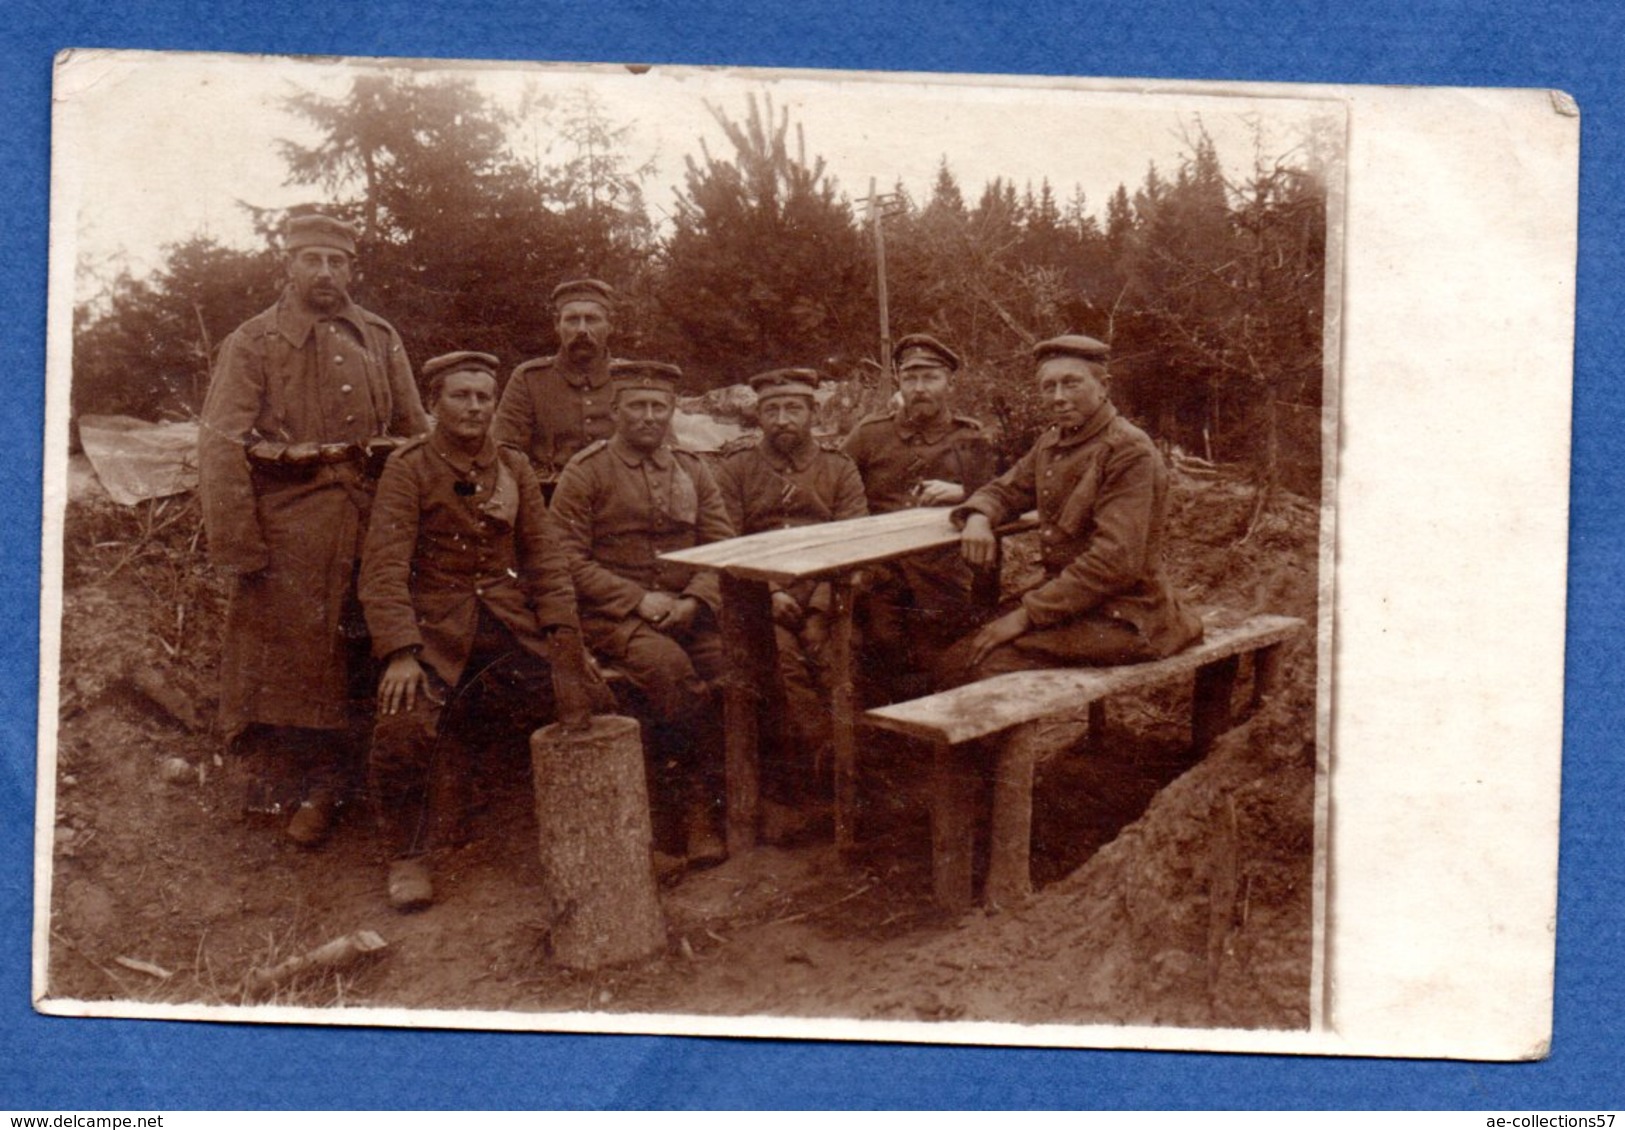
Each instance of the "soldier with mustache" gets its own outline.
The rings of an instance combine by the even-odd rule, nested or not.
[[[902,405],[893,411],[868,416],[857,424],[842,447],[856,464],[863,481],[870,513],[887,513],[914,507],[957,506],[997,474],[997,455],[978,420],[952,411],[953,376],[962,363],[953,350],[931,335],[917,332],[900,338],[892,351]],[[949,549],[904,559],[873,571],[858,610],[863,637],[862,663],[869,698],[890,701],[924,692],[935,653],[975,623],[969,611],[974,574],[961,555]]]
[[[492,433],[497,443],[516,448],[528,456],[547,494],[570,457],[596,440],[608,438],[613,430],[609,343],[615,309],[615,293],[607,283],[594,279],[577,279],[557,285],[550,296],[557,312],[556,329],[560,345],[557,354],[524,362],[514,370],[503,392]]]

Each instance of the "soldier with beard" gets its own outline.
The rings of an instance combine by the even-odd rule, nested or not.
[[[864,516],[868,512],[861,477],[848,455],[823,450],[813,436],[818,372],[809,369],[780,369],[758,375],[749,382],[758,395],[757,412],[763,434],[760,441],[726,455],[716,477],[732,522],[740,535]],[[783,686],[791,747],[764,764],[763,835],[770,843],[790,840],[810,822],[809,804],[822,795],[822,769],[829,764],[831,674],[824,661],[832,597],[828,583],[807,580],[788,587],[776,586],[771,594],[780,677]]]
[[[893,353],[902,405],[894,411],[865,417],[848,436],[842,449],[858,465],[871,513],[887,513],[914,507],[957,506],[997,474],[996,453],[977,419],[952,412],[952,378],[962,362],[952,350],[931,335],[916,333],[900,338]],[[913,697],[925,690],[936,652],[975,623],[969,608],[974,574],[963,558],[952,549],[907,558],[874,571],[858,611],[863,634],[863,666],[870,699]]]
[[[525,452],[547,492],[564,466],[576,452],[613,432],[609,344],[614,312],[614,292],[608,284],[592,278],[564,282],[552,291],[560,349],[554,356],[525,361],[514,370],[503,392],[492,433],[497,443]]]

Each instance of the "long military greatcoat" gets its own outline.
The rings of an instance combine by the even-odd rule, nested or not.
[[[426,432],[427,423],[400,338],[385,320],[351,303],[330,318],[307,311],[289,289],[276,305],[241,325],[222,345],[203,410],[199,441],[200,489],[211,561],[236,574],[226,619],[221,672],[220,720],[228,741],[252,723],[321,729],[341,729],[348,723],[349,675],[342,621],[352,588],[370,501],[370,485],[355,462],[274,471],[250,464],[246,450],[257,441],[340,444],[386,435],[409,436]]]

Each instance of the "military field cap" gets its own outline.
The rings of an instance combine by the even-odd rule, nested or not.
[[[612,360],[609,365],[611,384],[614,393],[633,390],[653,390],[675,395],[677,382],[682,378],[681,370],[675,365],[654,361],[632,360]]]
[[[356,251],[357,229],[351,224],[323,214],[307,214],[289,218],[285,223],[284,240],[287,251],[293,251],[308,247],[323,247],[339,250],[353,256]]]
[[[420,372],[421,381],[427,382],[434,378],[461,372],[473,372],[497,377],[500,362],[497,357],[483,352],[459,351],[436,356],[423,363]]]
[[[552,292],[551,299],[556,309],[561,309],[566,303],[574,301],[590,301],[598,303],[608,312],[613,312],[615,305],[615,296],[613,288],[607,283],[591,278],[567,281],[556,286]]]
[[[1032,348],[1035,362],[1042,362],[1050,357],[1069,356],[1103,364],[1109,360],[1110,346],[1096,339],[1082,335],[1064,335],[1038,343]]]
[[[950,371],[956,371],[961,365],[960,358],[944,344],[929,334],[914,333],[906,335],[897,341],[893,350],[893,364],[900,371],[915,368],[946,368]]]
[[[802,368],[784,368],[765,372],[750,378],[749,383],[760,400],[775,396],[788,395],[800,395],[812,399],[820,379],[817,370]]]

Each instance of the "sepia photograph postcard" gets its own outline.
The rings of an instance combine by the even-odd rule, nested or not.
[[[35,1008],[69,1016],[1516,1059],[1542,1057],[1551,1037],[1578,121],[1555,93],[84,51],[59,56],[54,91],[34,971]],[[1510,608],[1527,628],[1516,656],[1474,609]],[[1490,332],[1517,317],[1517,349]]]

